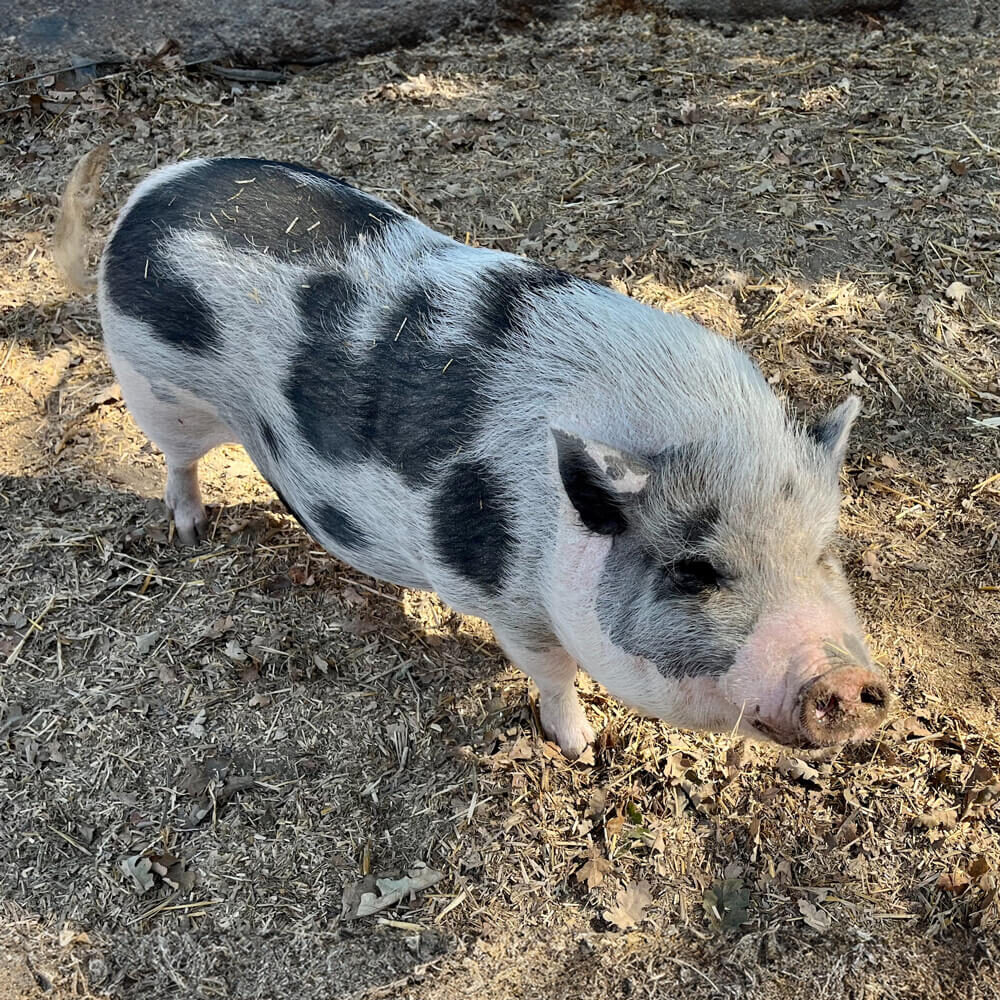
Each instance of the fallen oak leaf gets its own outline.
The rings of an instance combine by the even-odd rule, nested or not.
[[[628,930],[638,925],[644,918],[646,908],[653,902],[648,881],[644,880],[638,883],[630,883],[627,887],[616,894],[615,901],[616,905],[603,913],[604,919],[622,930]]]
[[[820,783],[820,775],[819,771],[800,759],[783,755],[776,764],[780,773],[791,780],[814,785],[818,787]]]
[[[929,830],[937,828],[952,829],[957,826],[958,816],[957,810],[953,808],[939,808],[919,815],[914,819],[917,825]]]
[[[137,895],[142,895],[153,887],[155,880],[152,870],[152,863],[150,859],[140,855],[124,859],[120,863],[120,867]]]
[[[594,853],[576,873],[575,877],[578,882],[586,881],[589,889],[594,889],[602,883],[606,875],[612,871],[614,866],[612,862]]]
[[[953,895],[958,895],[964,892],[968,887],[970,883],[970,878],[966,873],[959,871],[943,873],[938,879],[936,884],[937,888]]]
[[[832,919],[827,911],[824,910],[807,899],[803,898],[798,901],[798,908],[803,917],[803,921],[810,927],[816,930],[823,932],[828,931],[832,924]]]

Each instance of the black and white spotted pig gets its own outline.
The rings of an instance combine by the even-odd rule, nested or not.
[[[577,664],[636,709],[682,726],[743,733],[792,745],[824,745],[867,737],[885,716],[889,692],[866,651],[842,571],[832,551],[839,507],[838,472],[858,403],[851,398],[810,428],[797,425],[743,352],[689,320],[644,306],[605,287],[521,258],[454,242],[379,199],[302,166],[251,159],[210,159],[162,168],[140,184],[119,216],[101,260],[98,290],[107,351],[133,417],[167,459],[166,500],[181,540],[195,542],[207,523],[197,483],[198,458],[222,442],[240,442],[306,530],[327,549],[360,571],[406,587],[435,590],[457,610],[486,618],[506,652],[539,685],[542,724],[567,754],[578,754],[594,736],[573,687]]]

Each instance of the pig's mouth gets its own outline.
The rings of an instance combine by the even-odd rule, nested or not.
[[[780,728],[770,724],[763,720],[758,719],[750,722],[750,726],[769,741],[786,748],[796,750],[814,750],[831,744],[817,742],[806,737],[800,733],[784,728]]]

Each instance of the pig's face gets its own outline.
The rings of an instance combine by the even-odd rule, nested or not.
[[[592,611],[577,620],[574,636],[561,637],[587,669],[613,693],[640,710],[690,728],[730,730],[791,745],[816,746],[866,738],[884,718],[889,695],[865,648],[843,574],[832,548],[839,506],[838,471],[857,403],[851,399],[809,431],[791,429],[763,447],[751,428],[745,440],[708,440],[671,448],[653,457],[638,457],[561,432],[555,432],[560,473],[567,497],[576,512],[581,541],[575,557],[579,588],[593,594]]]

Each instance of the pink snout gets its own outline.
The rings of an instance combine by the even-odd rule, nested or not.
[[[797,718],[798,736],[801,742],[813,746],[826,746],[849,741],[860,741],[870,736],[884,720],[888,711],[890,698],[888,689],[882,678],[870,669],[851,664],[837,666],[803,685],[797,696]]]

